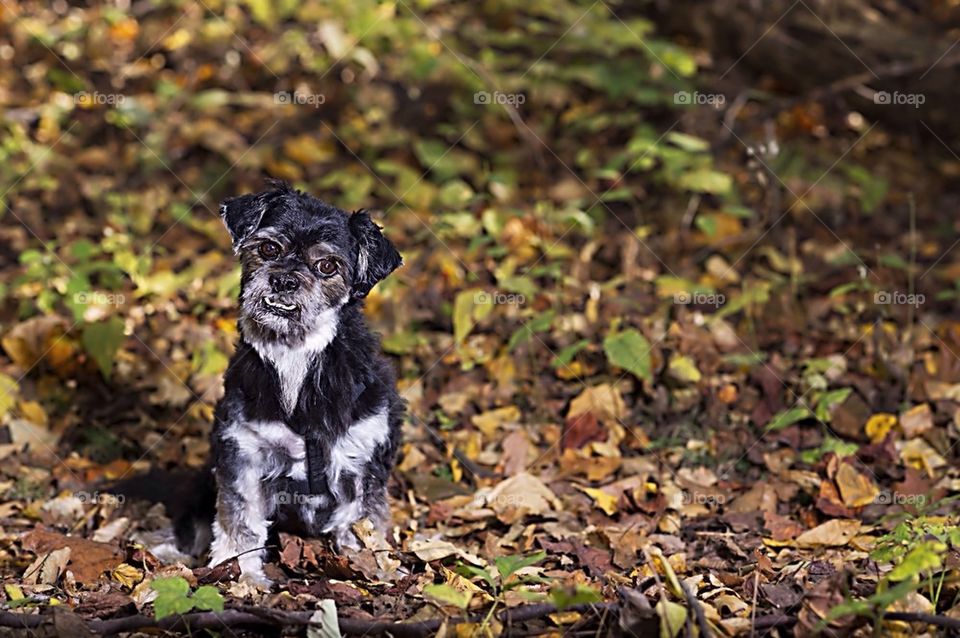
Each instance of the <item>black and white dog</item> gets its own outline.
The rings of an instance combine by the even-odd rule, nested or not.
[[[399,253],[365,211],[350,214],[279,182],[269,191],[227,199],[220,210],[242,267],[239,326],[240,340],[225,376],[225,394],[216,409],[212,440],[212,457],[217,493],[210,562],[213,566],[238,556],[243,579],[267,584],[262,568],[264,547],[270,527],[309,534],[331,534],[339,546],[357,546],[351,526],[365,517],[382,526],[389,518],[386,489],[399,442],[403,408],[390,364],[381,356],[378,338],[368,329],[362,310],[363,300],[373,286],[402,264]]]

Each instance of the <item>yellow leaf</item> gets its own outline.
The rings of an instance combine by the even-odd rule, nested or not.
[[[702,376],[693,360],[688,357],[681,355],[675,355],[670,358],[668,368],[668,372],[671,377],[679,382],[691,384],[699,382]]]
[[[15,601],[24,599],[24,595],[22,589],[18,586],[14,584],[5,584],[4,586],[5,592],[9,600]]]
[[[16,403],[16,396],[18,392],[18,384],[16,380],[7,375],[0,373],[0,417],[4,416]]]
[[[593,499],[596,506],[610,516],[614,515],[617,511],[617,498],[614,497],[599,489],[576,486],[576,488],[585,493]]]
[[[853,508],[862,507],[873,503],[880,493],[878,486],[868,477],[858,471],[850,463],[842,463],[837,471],[836,480],[844,505]]]
[[[128,563],[120,563],[112,572],[112,578],[125,587],[131,589],[143,579],[143,572]]]
[[[493,438],[496,434],[498,429],[504,425],[510,423],[517,423],[520,419],[520,410],[515,406],[507,406],[476,415],[471,418],[472,423],[488,438]]]
[[[892,429],[897,422],[896,416],[888,413],[878,413],[871,416],[868,420],[865,426],[865,432],[871,442],[876,443],[883,441],[886,437],[887,433]]]

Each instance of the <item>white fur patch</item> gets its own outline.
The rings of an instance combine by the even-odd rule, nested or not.
[[[237,443],[241,455],[245,460],[245,466],[262,478],[275,478],[286,470],[289,477],[300,480],[306,476],[305,461],[305,446],[303,438],[280,421],[253,421],[235,423],[224,432],[225,437]],[[270,451],[279,451],[293,460],[293,465],[289,468],[270,462]]]
[[[362,479],[366,466],[377,447],[389,438],[389,425],[387,408],[383,408],[377,412],[353,425],[346,433],[337,440],[331,450],[330,466],[327,471],[329,488],[339,502],[324,525],[322,532],[334,532],[340,546],[353,546],[356,542],[351,532],[351,525],[363,517],[363,504]],[[353,500],[345,501],[339,478],[346,474],[356,475],[357,492]]]
[[[219,520],[215,520],[213,527],[213,539],[210,552],[210,566],[214,566],[239,555],[239,562],[243,576],[256,582],[268,582],[262,571],[263,549],[258,549],[265,545],[270,524],[266,510],[265,501],[261,485],[260,469],[251,464],[244,467],[232,489],[243,494],[243,509],[237,513],[239,520],[234,522],[235,528],[247,531],[242,536],[228,532],[222,528]]]
[[[342,474],[349,473],[361,476],[366,465],[370,460],[377,446],[386,441],[389,435],[389,429],[387,409],[383,408],[370,416],[357,422],[343,435],[336,441],[331,450],[330,459],[330,466],[327,473],[331,491],[337,496],[341,496],[339,481]]]
[[[316,328],[313,332],[307,335],[303,343],[297,346],[289,347],[283,344],[252,341],[252,345],[264,361],[270,362],[278,373],[281,387],[281,402],[286,413],[290,415],[296,406],[303,383],[315,359],[330,343],[337,334],[339,308],[332,308],[319,313]]]

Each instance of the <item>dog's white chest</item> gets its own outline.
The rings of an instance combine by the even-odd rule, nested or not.
[[[297,404],[305,379],[319,356],[336,335],[337,329],[335,309],[321,313],[315,330],[307,336],[302,344],[294,346],[288,346],[278,343],[265,343],[253,342],[252,345],[261,357],[272,365],[276,371],[280,382],[280,397],[283,409],[288,416],[292,414]]]

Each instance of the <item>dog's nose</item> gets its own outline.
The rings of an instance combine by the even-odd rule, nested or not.
[[[296,291],[299,288],[300,284],[298,277],[290,273],[275,273],[270,276],[269,281],[274,292],[281,293],[287,293]]]

